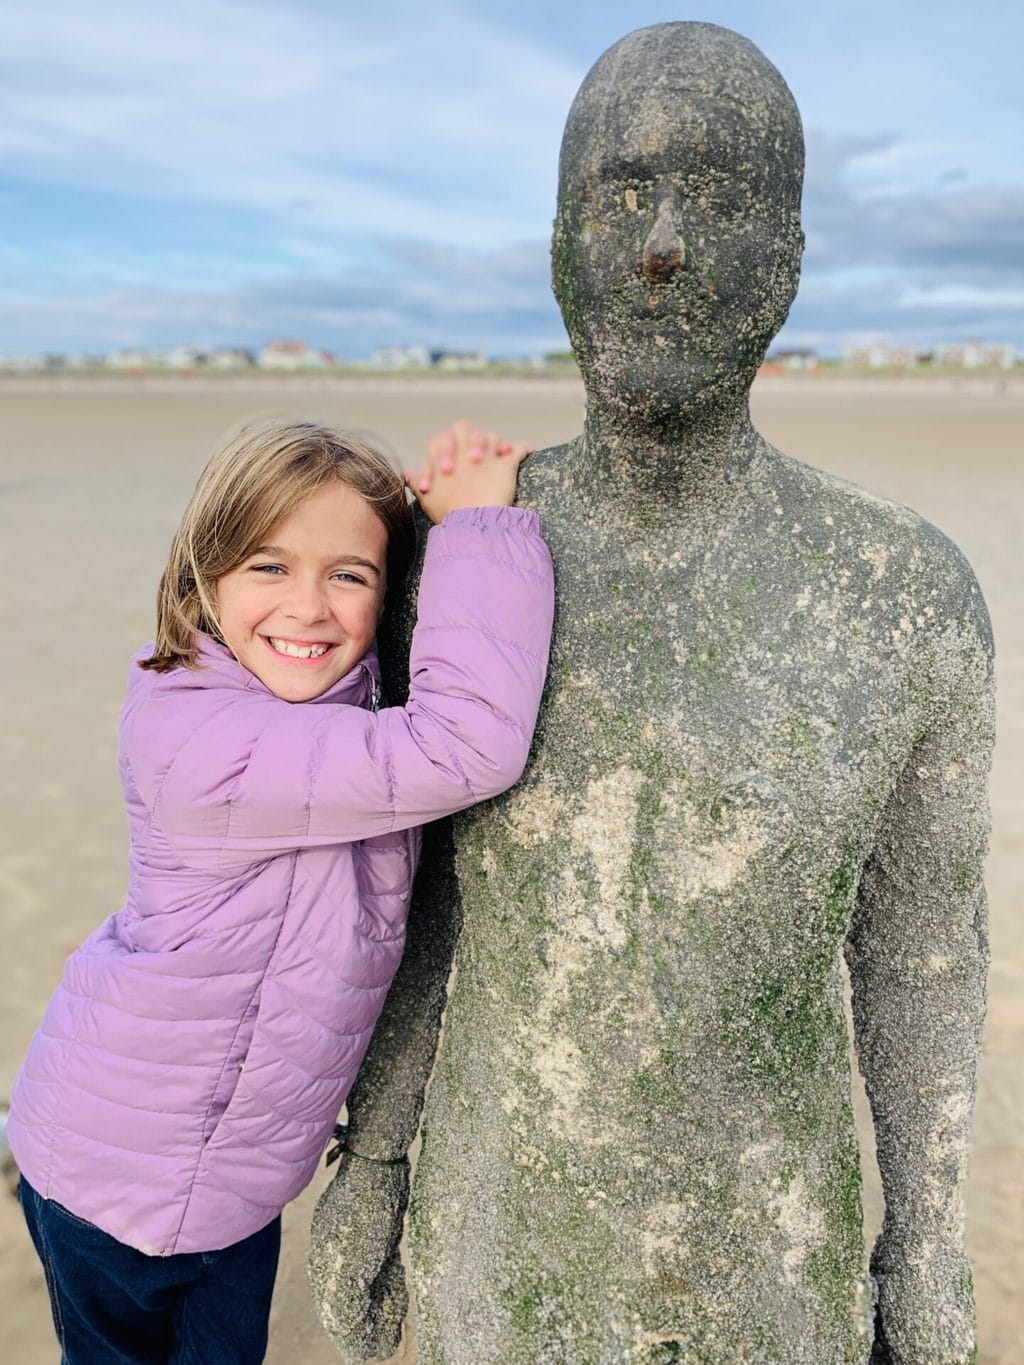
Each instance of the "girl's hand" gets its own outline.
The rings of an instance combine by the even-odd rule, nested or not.
[[[483,433],[466,421],[459,421],[452,427],[435,435],[427,442],[427,457],[419,469],[403,471],[405,479],[432,522],[439,523],[448,512],[461,508],[502,505],[507,506],[514,504],[519,466],[530,452],[526,444],[503,441],[493,432]]]

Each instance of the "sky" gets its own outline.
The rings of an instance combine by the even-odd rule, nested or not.
[[[778,343],[834,353],[874,336],[923,348],[975,337],[1024,346],[1024,6],[1004,0],[971,5],[940,0],[803,1],[706,0],[699,8],[605,0],[495,0],[487,4],[385,0],[180,0],[160,8],[133,0],[7,0],[0,49],[0,353],[102,351],[131,347],[259,345],[274,337],[298,337],[354,360],[384,345],[413,344],[515,357],[565,348],[565,333],[549,285],[549,245],[560,137],[576,87],[600,52],[634,27],[694,18],[735,29],[756,42],[786,77],[801,110],[808,146],[803,212],[807,243],[800,293]]]

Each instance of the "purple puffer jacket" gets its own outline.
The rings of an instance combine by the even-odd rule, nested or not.
[[[266,1225],[310,1181],[358,1069],[400,958],[421,824],[496,795],[517,781],[527,758],[546,671],[553,610],[552,567],[536,513],[514,507],[456,511],[430,531],[413,642],[409,704],[376,712],[377,661],[370,655],[316,701],[295,704],[277,699],[221,645],[203,640],[200,669],[154,673],[133,667],[121,722],[120,765],[132,835],[127,901],[69,959],[14,1087],[7,1133],[17,1164],[38,1192],[148,1255],[213,1250],[238,1241]]]

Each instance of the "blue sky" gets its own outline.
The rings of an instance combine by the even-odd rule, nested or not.
[[[1003,0],[969,6],[941,0],[864,0],[859,4],[709,2],[694,10],[654,4],[532,0],[422,4],[391,0],[357,6],[325,0],[182,0],[161,9],[132,0],[16,0],[4,10],[0,103],[0,352],[200,344],[257,345],[274,336],[299,336],[354,359],[383,344],[415,343],[509,355],[560,348],[565,336],[548,284],[548,248],[559,141],[568,107],[587,68],[607,46],[635,26],[696,18],[732,27],[754,40],[784,73],[802,111],[809,146],[803,217],[808,240],[801,291],[780,342],[836,353],[848,341],[879,334],[920,346],[976,336],[1024,347],[1024,6]]]

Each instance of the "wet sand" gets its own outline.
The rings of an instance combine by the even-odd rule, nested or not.
[[[0,380],[0,521],[7,571],[0,612],[9,661],[1,681],[4,723],[0,746],[0,884],[6,962],[0,1010],[0,1097],[5,1095],[65,957],[122,899],[127,839],[115,768],[116,723],[129,655],[152,634],[152,601],[170,536],[214,440],[231,421],[258,410],[286,411],[378,431],[410,459],[428,433],[461,414],[541,447],[575,435],[583,425],[582,388],[571,379],[389,378]],[[1024,590],[1020,545],[1024,520],[1024,385],[1017,381],[918,382],[805,379],[759,380],[754,399],[755,420],[769,439],[786,452],[913,506],[958,542],[971,560],[990,605],[997,639],[1000,730],[993,784],[993,833],[989,868],[993,961],[968,1202],[968,1238],[979,1307],[979,1365],[1017,1365],[1024,1357],[1024,1316],[1017,1305],[1024,1274],[1024,920],[1020,853],[1024,832]],[[0,1190],[0,1360],[21,1365],[57,1359],[42,1278],[14,1201]],[[305,1278],[304,1255],[310,1213],[326,1176],[322,1169],[311,1189],[288,1209],[268,1360],[273,1365],[329,1365],[338,1358],[314,1317]],[[879,1218],[877,1180],[867,1171],[866,1222],[871,1231]]]

